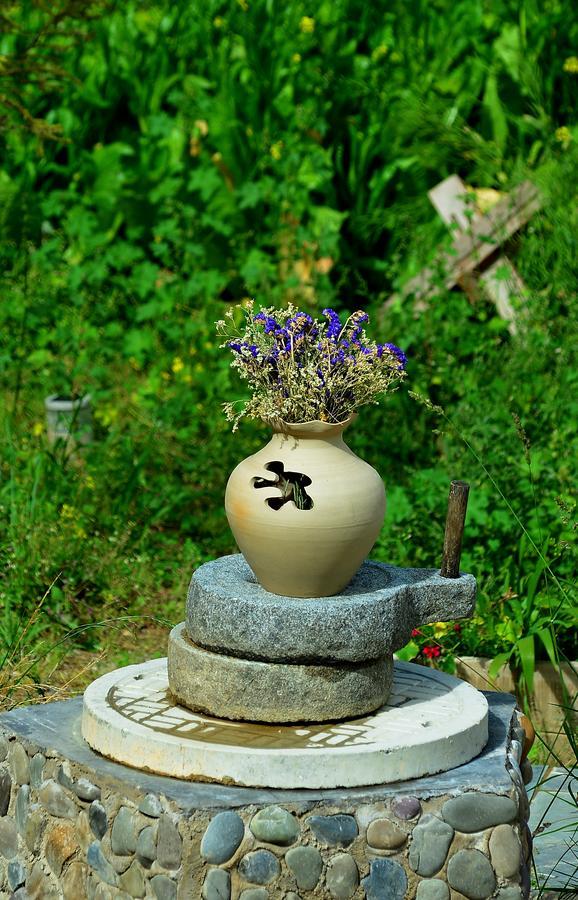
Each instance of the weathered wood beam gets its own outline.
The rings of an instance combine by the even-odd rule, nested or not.
[[[495,305],[499,315],[507,322],[510,334],[515,334],[517,330],[517,320],[519,316],[512,303],[512,297],[523,297],[526,291],[526,287],[521,277],[508,257],[502,254],[479,274],[479,282],[484,292]]]
[[[512,191],[485,214],[474,221],[469,231],[457,233],[454,237],[451,249],[440,254],[433,266],[428,267],[405,284],[401,292],[390,297],[385,303],[385,307],[390,306],[396,299],[412,296],[419,302],[434,296],[439,291],[440,281],[448,289],[454,288],[461,278],[472,272],[494,253],[501,243],[513,235],[519,228],[523,226],[542,205],[542,198],[538,188],[529,181],[525,181]]]
[[[428,197],[443,222],[449,227],[458,232],[469,230],[480,216],[474,205],[474,197],[473,192],[469,191],[460,177],[454,174],[448,177],[438,184],[428,192]],[[482,290],[474,273],[468,273],[456,281],[460,288],[466,295],[470,303],[475,304],[482,298]]]
[[[459,176],[453,175],[445,179],[428,192],[427,196],[442,220],[448,227],[456,226],[459,231],[466,231],[474,222],[480,218],[480,213],[475,209],[473,193],[467,189],[465,184]]]
[[[498,313],[508,324],[508,330],[513,335],[517,332],[516,311],[512,302],[512,297],[523,297],[526,291],[523,281],[510,259],[503,253],[480,273],[468,273],[460,278],[457,283],[471,303],[475,303],[484,295],[495,305]],[[474,230],[484,215],[474,207],[474,194],[466,186],[460,177],[454,174],[445,179],[428,192],[428,198],[444,222],[460,231]]]

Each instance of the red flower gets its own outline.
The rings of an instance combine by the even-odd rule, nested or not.
[[[421,636],[421,632],[419,630],[414,628],[411,632],[411,637],[413,638]]]
[[[428,659],[437,658],[441,655],[441,649],[437,646],[429,645],[424,647],[422,651],[423,655],[427,657]]]

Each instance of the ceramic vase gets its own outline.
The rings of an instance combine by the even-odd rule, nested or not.
[[[344,589],[372,548],[381,527],[385,512],[385,488],[378,473],[349,449],[342,438],[349,421],[333,424],[316,421],[296,424],[276,423],[272,438],[266,446],[240,463],[231,474],[226,488],[225,503],[227,518],[238,546],[262,587],[275,594],[304,598],[336,595]]]

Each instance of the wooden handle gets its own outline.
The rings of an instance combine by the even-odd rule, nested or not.
[[[459,578],[461,549],[469,492],[469,484],[458,480],[451,481],[448,503],[444,540],[443,553],[440,573],[444,578]]]

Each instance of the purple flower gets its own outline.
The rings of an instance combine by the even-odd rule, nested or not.
[[[362,327],[365,322],[369,321],[369,315],[360,309],[350,316],[348,323],[348,329],[350,329],[350,336],[351,342],[359,345],[362,331]]]
[[[287,329],[280,327],[276,329],[275,334],[280,350],[288,351],[291,349],[292,341],[291,335]]]
[[[405,370],[407,362],[406,354],[397,346],[391,343],[386,343],[383,345],[377,345],[377,357],[382,358],[384,349],[386,349],[397,358],[399,363],[398,368],[402,370]]]
[[[330,357],[330,365],[344,364],[346,357],[345,350],[341,348],[335,354]]]
[[[296,338],[307,338],[310,340],[317,338],[319,332],[316,321],[308,314],[304,312],[298,312],[293,318],[288,320],[286,327],[294,331]]]
[[[395,345],[391,343],[386,343],[385,345],[390,351],[398,360],[400,364],[398,368],[405,370],[407,362],[407,358],[405,353],[401,349]]]
[[[258,357],[259,353],[258,349],[256,345],[250,345],[245,342],[233,341],[229,341],[228,344],[229,348],[238,353],[242,354],[246,351],[254,358]]]
[[[341,321],[337,313],[333,310],[329,308],[323,309],[323,314],[329,321],[328,327],[326,333],[328,338],[336,342],[342,329]]]
[[[307,326],[312,326],[314,322],[311,316],[303,311],[299,311],[292,317],[287,320],[286,327],[289,331],[296,333],[300,333],[304,331]]]
[[[266,316],[264,312],[259,312],[254,318],[254,322],[263,322],[265,327],[264,326],[264,331],[266,334],[271,333],[277,333],[280,327],[276,320],[271,316]]]

